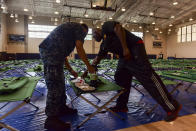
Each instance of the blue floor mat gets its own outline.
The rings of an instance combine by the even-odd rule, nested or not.
[[[75,131],[109,131],[119,129],[140,125],[157,121],[163,120],[165,113],[161,107],[158,107],[154,112],[149,115],[145,112],[152,108],[152,106],[156,103],[149,95],[143,87],[138,87],[145,95],[144,97],[133,88],[131,90],[128,104],[129,112],[127,113],[118,113],[127,119],[123,121],[118,118],[112,114],[107,112],[105,113],[100,113],[91,119],[81,127],[78,129],[76,128],[79,123],[87,117],[84,114],[93,112],[96,109],[90,105],[80,98],[76,99],[73,103],[74,108],[78,109],[78,114],[62,117],[62,120],[72,122],[72,129]],[[46,87],[42,83],[38,83],[37,89],[45,94],[42,97],[39,93],[35,92],[34,93],[32,98],[32,102],[40,108],[37,112],[31,105],[26,105],[7,117],[7,118],[2,121],[22,131],[44,131],[44,122],[46,118],[44,111],[47,91]],[[184,91],[184,90],[187,85],[185,82],[185,85],[179,89],[179,93],[174,93],[173,96],[179,101],[180,101],[183,107],[180,113],[180,116],[196,113],[196,94],[195,96],[196,90],[195,85],[192,86],[188,92]],[[113,96],[115,92],[107,92],[105,93],[97,93],[96,96],[102,100],[101,104]],[[16,105],[19,102],[11,103],[0,111],[0,115],[1,115]],[[75,97],[72,89],[67,90],[68,97],[67,102],[71,107],[70,100]],[[94,103],[97,103],[97,99],[96,99],[89,94],[86,94],[85,97],[89,99]],[[115,105],[115,101],[110,104],[110,106]],[[172,87],[167,87],[169,91]],[[2,129],[2,131],[6,131],[8,129]],[[1,102],[0,106],[4,105]]]

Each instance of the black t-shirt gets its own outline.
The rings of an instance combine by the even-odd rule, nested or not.
[[[115,25],[119,23],[118,22],[112,21],[107,21],[109,22],[105,22],[102,27],[102,35],[103,39],[101,45],[100,44],[100,49],[98,55],[99,56],[106,56],[108,52],[114,53],[119,55],[120,58],[124,57],[123,56],[123,49],[120,41],[117,35],[115,34],[114,29]],[[140,38],[136,36],[130,32],[126,30],[125,29],[126,35],[126,37],[127,45],[131,52],[134,52],[135,45],[136,47],[139,41],[141,44],[142,42],[141,38]]]

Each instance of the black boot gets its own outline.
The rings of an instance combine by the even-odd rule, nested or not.
[[[59,116],[68,115],[76,114],[78,112],[77,109],[74,109],[67,106],[64,106],[59,113]]]
[[[66,123],[61,120],[57,117],[48,117],[45,121],[45,123],[44,128],[47,129],[58,131],[66,131],[70,130],[71,126],[71,124],[70,123]]]
[[[173,112],[168,112],[166,117],[163,119],[167,122],[170,122],[176,120],[178,116],[179,112],[182,108],[182,105],[178,105],[180,106]]]

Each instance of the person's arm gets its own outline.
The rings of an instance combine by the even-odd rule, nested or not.
[[[68,61],[67,56],[65,59],[65,65],[69,72],[76,78],[78,77],[78,74],[73,70]]]
[[[93,61],[92,66],[95,67],[96,70],[96,67],[104,57],[105,56],[96,56],[96,57]],[[81,77],[84,78],[87,76],[88,72],[88,70],[86,70],[82,75]]]
[[[123,27],[119,24],[116,24],[114,28],[114,31],[116,35],[117,35],[120,40],[123,50],[123,54],[125,59],[127,60],[131,59],[131,56],[130,51],[127,46],[126,37],[126,33],[124,29],[125,28],[121,28]]]
[[[85,64],[86,65],[89,72],[91,73],[95,73],[95,70],[93,66],[91,66],[87,58],[84,50],[82,41],[78,40],[76,40],[76,49],[79,56]]]

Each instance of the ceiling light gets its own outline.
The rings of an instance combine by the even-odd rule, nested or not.
[[[170,27],[174,25],[170,24],[169,24]]]
[[[138,21],[135,20],[132,22],[136,23]]]
[[[35,22],[36,21],[32,20],[31,23],[34,24]]]
[[[100,24],[103,25],[105,23],[103,22]]]
[[[7,11],[7,7],[3,9],[2,13],[3,13],[7,14],[8,12]]]
[[[53,13],[58,15],[59,13],[60,12],[56,11]]]
[[[143,26],[139,26],[140,30],[142,27]]]
[[[155,14],[152,12],[150,12],[149,15],[152,16]]]
[[[193,18],[190,18],[189,21],[193,21]]]
[[[177,5],[179,3],[176,1],[172,3],[174,4],[172,5]]]
[[[33,19],[32,16],[29,16],[29,19]]]
[[[55,22],[54,21],[54,25],[57,25],[59,23]]]
[[[133,29],[130,31],[134,32],[136,30]]]
[[[61,1],[60,0],[56,0],[56,3],[60,3]]]
[[[15,19],[15,22],[18,23],[19,22],[18,19]]]
[[[168,29],[169,33],[171,30],[172,29]]]
[[[83,24],[83,20],[82,21],[81,19],[80,24]]]
[[[159,28],[155,28],[156,31],[160,29]]]
[[[108,18],[111,20],[114,18],[110,17]]]
[[[96,5],[94,4],[91,6],[96,7]]]
[[[58,18],[55,18],[54,21],[57,22],[58,20]]]
[[[83,16],[88,17],[88,14],[86,14]]]
[[[98,25],[97,28],[100,28]]]
[[[14,18],[14,15],[12,14],[9,16],[12,18]]]
[[[26,8],[24,8],[24,10],[25,12],[30,11]]]
[[[149,30],[146,30],[146,32],[149,32]]]
[[[15,14],[15,18],[18,18],[18,14]]]
[[[162,34],[162,31],[161,31],[158,33]]]
[[[172,15],[170,18],[172,18],[172,19],[176,17]]]
[[[127,10],[125,9],[124,7],[120,10],[124,12],[125,11]]]
[[[155,22],[152,22],[153,25],[155,25]]]
[[[3,3],[2,2],[1,8],[4,9],[6,8],[6,5]]]

